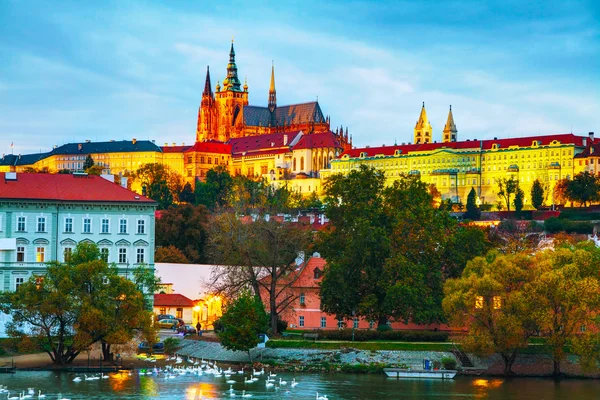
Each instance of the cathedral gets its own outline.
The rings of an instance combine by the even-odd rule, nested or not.
[[[196,137],[196,142],[216,141],[228,143],[231,139],[268,134],[301,131],[307,134],[330,132],[330,123],[329,118],[324,116],[318,101],[281,106],[277,106],[274,66],[271,70],[271,76],[267,107],[248,105],[248,86],[246,81],[242,87],[238,74],[233,43],[230,50],[226,76],[221,85],[218,81],[213,94],[209,68],[207,67],[206,79],[199,110]],[[351,147],[347,127],[345,132],[341,129],[335,131],[336,139],[344,149]]]

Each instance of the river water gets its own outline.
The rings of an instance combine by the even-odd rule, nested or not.
[[[251,376],[236,374],[228,378],[210,375],[178,374],[169,375],[164,373],[146,375],[136,372],[112,373],[105,379],[85,380],[84,374],[18,371],[15,375],[0,374],[0,385],[7,387],[11,394],[0,393],[0,400],[15,396],[32,388],[35,393],[31,398],[36,399],[40,390],[49,400],[62,399],[175,399],[180,400],[242,398],[243,391],[253,399],[316,399],[317,394],[327,396],[328,400],[341,399],[524,399],[544,400],[565,399],[573,400],[590,399],[600,399],[600,382],[593,380],[566,380],[558,382],[545,379],[512,379],[457,377],[451,381],[433,380],[399,380],[380,375],[328,374],[277,374],[273,387],[266,387],[266,373],[253,383],[243,383]],[[77,376],[83,378],[79,383],[72,380]],[[290,385],[294,378],[298,383],[294,388]],[[288,382],[279,386],[279,378]],[[235,384],[226,383],[226,379],[235,380]],[[88,378],[97,375],[88,373]]]

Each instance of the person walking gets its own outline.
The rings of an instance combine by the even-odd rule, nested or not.
[[[197,336],[201,336],[201,325],[199,321],[198,321],[196,325],[197,332]]]

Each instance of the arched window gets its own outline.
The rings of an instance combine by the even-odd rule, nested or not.
[[[300,160],[300,170],[304,170],[304,157],[301,157]]]
[[[293,161],[293,170],[296,171],[297,167],[296,169],[297,165],[296,162],[296,158],[294,158]]]

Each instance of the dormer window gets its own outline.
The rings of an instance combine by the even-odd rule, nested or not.
[[[314,279],[318,279],[321,278],[322,274],[322,272],[319,268],[315,268],[313,271]]]

